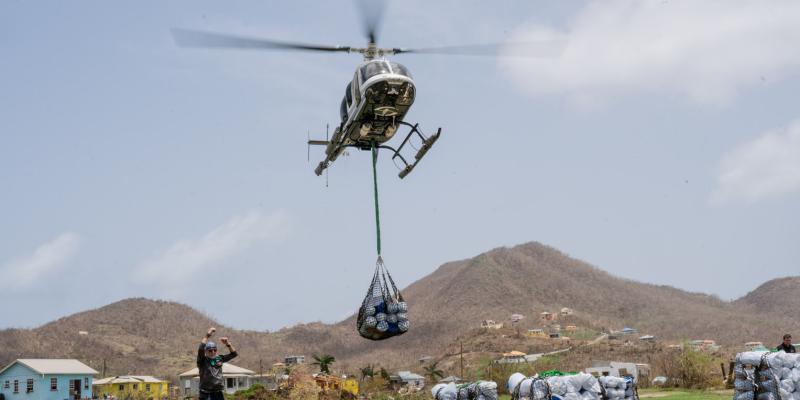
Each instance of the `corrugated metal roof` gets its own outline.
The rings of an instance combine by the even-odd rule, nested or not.
[[[115,377],[110,377],[97,380],[93,381],[93,385],[113,384],[130,383],[165,383],[166,381],[156,378],[152,376],[117,376]]]
[[[255,372],[244,368],[239,367],[229,363],[223,363],[223,375],[245,375],[250,376],[255,374]],[[188,377],[199,376],[198,368],[194,368],[179,375],[181,377]]]
[[[16,363],[23,364],[39,374],[84,374],[95,375],[99,372],[93,369],[79,361],[74,359],[18,359],[7,366],[0,371],[0,374],[12,366]]]

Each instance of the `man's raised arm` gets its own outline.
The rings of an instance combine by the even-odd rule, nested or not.
[[[214,327],[211,327],[202,339],[198,349],[197,359],[197,363],[198,367],[203,363],[205,356],[204,351],[205,353],[205,346],[209,339],[212,337],[216,330]]]
[[[224,363],[236,357],[238,354],[230,341],[228,337],[223,337],[219,340],[224,344],[225,344],[229,351],[229,353],[225,355],[221,356]]]

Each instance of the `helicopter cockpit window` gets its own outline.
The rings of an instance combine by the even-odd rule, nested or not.
[[[352,82],[350,82],[346,87],[345,98],[347,103],[348,109],[352,103],[352,93],[351,88]]]
[[[365,81],[377,75],[390,73],[389,67],[385,61],[372,61],[361,67],[362,76]]]
[[[391,68],[393,73],[409,77],[410,78],[412,77],[410,73],[406,67],[400,64],[394,62],[390,62]]]

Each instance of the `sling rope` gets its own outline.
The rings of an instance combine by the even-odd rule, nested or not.
[[[377,159],[377,149],[375,145],[375,140],[371,141],[372,162],[374,190],[375,218],[376,222],[377,252],[379,261],[381,258],[381,236],[380,229],[379,206],[378,192],[376,167]]]

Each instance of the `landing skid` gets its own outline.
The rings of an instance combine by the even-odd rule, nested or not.
[[[404,166],[398,174],[399,178],[403,179],[412,171],[438,139],[441,133],[441,128],[438,128],[436,133],[426,137],[419,128],[419,124],[411,124],[400,120],[399,124],[411,128],[404,139],[396,149],[388,145],[382,144],[375,147],[391,151],[393,161],[400,160]],[[348,147],[355,147],[364,150],[371,150],[371,143],[356,143],[343,145],[339,143],[327,157],[324,161],[321,161],[314,171],[318,177],[325,170],[341,151]],[[406,145],[413,146],[409,144],[410,140],[414,135],[418,136],[422,142],[422,146],[417,150],[413,162],[409,162],[401,153]],[[308,145],[322,145],[329,146],[331,141],[312,140],[308,140]]]

